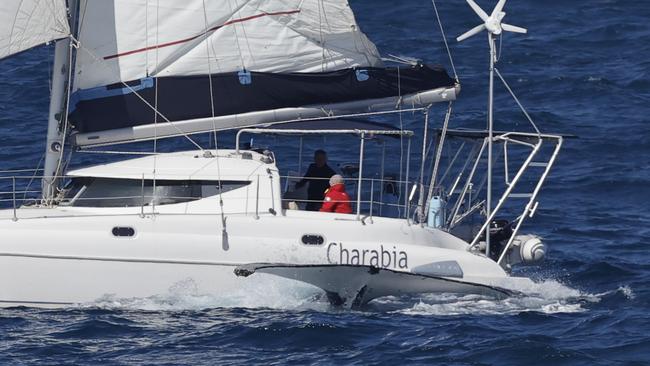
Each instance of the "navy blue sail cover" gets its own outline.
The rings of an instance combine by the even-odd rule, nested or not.
[[[331,72],[315,73],[270,73],[242,71],[212,75],[212,91],[214,103],[214,116],[222,116],[282,108],[329,104],[398,96],[444,87],[452,87],[456,83],[441,66],[420,65],[384,68],[345,69]],[[69,118],[77,132],[82,133],[102,131],[155,123],[154,110],[141,99],[146,100],[151,106],[155,105],[156,83],[158,96],[158,108],[161,114],[171,121],[178,121],[209,117],[213,116],[210,95],[210,81],[207,75],[193,76],[148,78],[127,83],[128,87],[121,83],[72,93]],[[162,117],[158,116],[157,122],[166,122]]]

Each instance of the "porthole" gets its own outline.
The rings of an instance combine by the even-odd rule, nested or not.
[[[131,227],[113,227],[112,232],[113,236],[118,237],[133,237],[135,234],[135,230]]]
[[[303,244],[308,245],[322,245],[325,241],[323,236],[316,234],[306,234],[302,236],[301,241]]]

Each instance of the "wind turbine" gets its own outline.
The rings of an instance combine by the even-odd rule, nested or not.
[[[504,23],[502,21],[506,14],[503,9],[507,0],[499,0],[491,14],[489,15],[473,0],[466,0],[469,5],[484,23],[471,29],[458,37],[456,41],[461,42],[485,30],[487,30],[490,49],[490,64],[488,114],[488,161],[486,205],[486,217],[489,219],[491,215],[492,199],[492,163],[493,141],[493,109],[494,75],[494,66],[497,60],[496,55],[495,38],[503,33],[503,31],[526,34],[527,30],[524,28]],[[490,256],[490,231],[491,223],[488,223],[485,234],[486,242],[486,256]]]
[[[524,28],[504,23],[502,21],[506,14],[503,9],[507,0],[500,0],[495,7],[489,16],[481,7],[472,0],[467,0],[467,2],[484,23],[477,26],[468,31],[457,38],[457,41],[460,42],[477,34],[484,30],[487,30],[491,36],[497,36],[501,35],[503,31],[526,34],[527,30]]]

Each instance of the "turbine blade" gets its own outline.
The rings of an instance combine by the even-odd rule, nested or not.
[[[506,2],[506,0],[499,0],[499,1],[492,12],[491,15],[493,17],[497,15],[502,12]]]
[[[488,18],[488,16],[486,12],[482,10],[478,4],[477,4],[472,0],[466,0],[467,2],[474,11],[481,19],[481,20],[486,21]]]
[[[457,41],[460,42],[479,33],[485,29],[486,29],[485,25],[481,23],[481,25],[475,27],[461,35],[462,36],[457,37]]]
[[[516,33],[520,33],[525,34],[527,33],[527,29],[520,27],[504,23],[501,25],[503,30]]]

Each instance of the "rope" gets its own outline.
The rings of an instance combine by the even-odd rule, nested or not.
[[[458,75],[456,70],[451,52],[446,37],[442,23],[439,14],[435,0],[432,0],[432,2],[441,33],[445,46],[451,65],[454,75],[455,80],[459,83],[459,80]]]
[[[211,67],[209,42],[206,37],[206,44],[208,69],[209,85],[213,130],[214,134],[215,154],[217,173],[217,177],[219,182],[218,189],[218,194],[222,226],[222,246],[225,251],[229,248],[227,228],[226,227],[226,218],[224,212],[224,204],[222,194],[223,189],[221,179],[219,154],[218,149],[218,144],[217,131],[215,119],[215,113],[214,100],[212,76]],[[206,32],[208,32],[208,25],[207,10],[205,4],[205,0],[203,0],[204,19]]]
[[[237,31],[237,24],[234,24],[232,28],[235,35],[235,38],[240,59],[242,64],[242,68],[246,71],[246,67],[241,48],[239,41],[239,37]],[[235,3],[237,10],[233,10],[232,4],[231,4],[230,0],[228,0],[228,4],[232,15],[233,16],[241,10],[238,3]],[[203,1],[204,11],[204,15],[205,13],[205,1]],[[207,40],[207,29],[206,31],[206,42]]]

